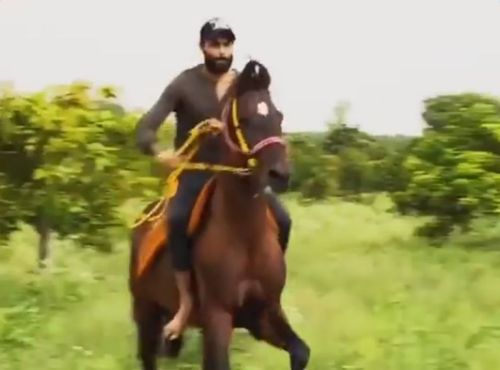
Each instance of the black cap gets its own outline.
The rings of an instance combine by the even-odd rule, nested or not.
[[[223,20],[220,18],[216,17],[207,21],[202,27],[200,31],[200,42],[207,40],[212,40],[218,37],[222,37],[227,38],[230,42],[234,42],[236,38],[230,26]]]

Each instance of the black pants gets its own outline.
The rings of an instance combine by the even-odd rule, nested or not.
[[[187,233],[187,229],[191,213],[197,198],[204,186],[213,174],[206,172],[191,172],[182,174],[179,179],[179,186],[177,192],[169,201],[167,222],[169,223],[168,249],[172,252],[172,257],[173,265],[176,270],[185,271],[189,270],[191,266],[190,250],[189,245],[190,241]],[[279,241],[282,248],[285,252],[287,247],[291,228],[291,220],[288,212],[283,206],[275,194],[271,192],[266,192],[269,204],[275,216],[279,229]]]

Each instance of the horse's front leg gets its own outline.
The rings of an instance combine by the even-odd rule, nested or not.
[[[251,333],[258,339],[267,341],[269,344],[287,351],[290,356],[290,366],[291,370],[304,370],[309,362],[310,354],[310,348],[291,326],[286,317],[280,305],[276,304],[272,304],[260,313],[254,316],[254,321],[249,328]]]
[[[217,305],[210,305],[204,305],[202,312],[204,318],[203,325],[203,370],[230,370],[229,355],[229,350],[233,327],[233,318],[232,314],[221,307]]]

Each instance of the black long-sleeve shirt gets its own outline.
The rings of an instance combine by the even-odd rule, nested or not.
[[[150,110],[138,121],[136,129],[136,140],[139,148],[144,154],[153,155],[152,147],[157,141],[156,135],[159,128],[171,112],[175,112],[177,124],[174,145],[176,149],[180,147],[188,137],[189,130],[201,121],[210,118],[220,118],[223,107],[216,94],[216,82],[204,74],[203,65],[199,64],[180,73],[164,90]],[[199,151],[193,160],[211,163],[217,162],[219,158],[218,145],[219,136],[203,138]]]

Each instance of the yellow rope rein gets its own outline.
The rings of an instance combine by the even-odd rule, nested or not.
[[[146,214],[142,214],[139,220],[132,224],[133,229],[147,221],[155,221],[162,217],[166,208],[168,203],[168,199],[175,195],[178,185],[178,179],[181,173],[186,170],[206,170],[216,172],[228,172],[240,175],[245,175],[249,174],[249,169],[244,167],[236,167],[200,162],[191,162],[191,160],[198,150],[200,145],[199,140],[201,135],[213,132],[213,129],[210,124],[210,120],[204,120],[197,124],[194,128],[190,130],[188,139],[184,143],[174,154],[179,157],[183,156],[185,159],[171,172],[167,178],[164,190],[164,194],[160,201]],[[160,209],[160,207],[164,208],[156,216],[152,216]],[[233,106],[233,114],[234,114],[236,106]],[[239,138],[241,144],[243,138]]]

